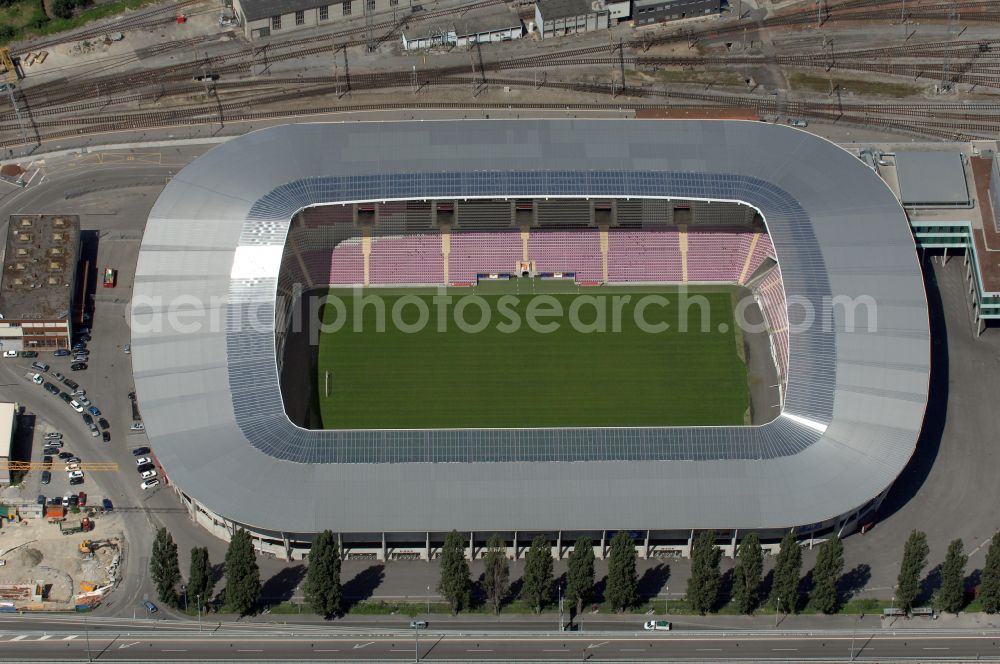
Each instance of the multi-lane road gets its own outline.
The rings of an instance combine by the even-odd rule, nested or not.
[[[717,631],[548,633],[483,631],[367,630],[328,626],[230,625],[205,622],[198,631],[197,625],[159,622],[103,619],[55,618],[42,623],[36,619],[12,616],[0,623],[0,650],[5,660],[84,660],[148,661],[157,660],[367,660],[514,661],[759,660],[808,661],[961,660],[1000,660],[1000,631],[922,630],[845,630],[802,632],[727,632]]]

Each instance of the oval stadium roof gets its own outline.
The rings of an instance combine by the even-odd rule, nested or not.
[[[902,209],[890,189],[863,163],[831,142],[789,127],[742,121],[538,120],[453,120],[285,125],[254,132],[214,148],[173,176],[150,213],[137,265],[132,308],[133,370],[149,439],[171,481],[216,513],[258,530],[290,533],[349,532],[738,528],[759,529],[811,524],[845,514],[876,496],[894,480],[914,451],[926,407],[930,354],[927,303],[914,244]],[[293,426],[284,415],[275,367],[274,300],[281,255],[291,217],[305,205],[368,200],[534,196],[695,198],[746,202],[761,211],[775,247],[790,309],[813,307],[815,323],[790,335],[787,390],[782,416],[760,427],[401,431],[307,431]],[[874,303],[878,321],[870,332],[866,315],[853,322],[838,298]]]

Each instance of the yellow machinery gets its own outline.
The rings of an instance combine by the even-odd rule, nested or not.
[[[8,83],[13,83],[24,77],[19,66],[19,59],[12,57],[10,49],[6,47],[0,47],[0,66],[2,66],[4,78]]]

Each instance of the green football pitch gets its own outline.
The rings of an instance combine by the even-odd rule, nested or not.
[[[680,305],[681,292],[671,286],[583,289],[562,283],[515,280],[447,291],[450,303],[426,289],[373,289],[363,292],[373,300],[361,307],[352,292],[332,289],[328,295],[343,306],[325,305],[322,315],[325,331],[318,337],[317,398],[324,429],[494,428],[737,425],[748,422],[749,396],[742,337],[734,321],[734,287],[688,288],[688,306]]]

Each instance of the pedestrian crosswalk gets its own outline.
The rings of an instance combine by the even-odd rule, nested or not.
[[[77,634],[64,635],[46,634],[8,634],[0,633],[0,643],[5,642],[32,641],[43,641],[50,640],[71,641],[81,636]]]

